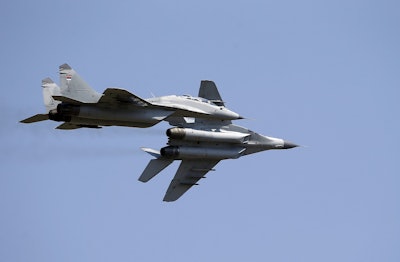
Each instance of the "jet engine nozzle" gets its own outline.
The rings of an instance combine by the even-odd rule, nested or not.
[[[57,112],[57,109],[52,109],[54,110],[50,110],[50,112],[48,114],[50,120],[61,122],[70,122],[71,120],[71,116],[65,115],[62,114]]]
[[[57,113],[58,113],[62,115],[74,116],[78,116],[80,111],[80,107],[79,105],[75,105],[62,103],[57,105]]]
[[[166,135],[170,138],[175,139],[183,139],[186,135],[185,129],[184,128],[180,128],[174,127],[175,128],[170,128],[166,131]]]
[[[179,157],[179,147],[175,146],[166,146],[168,147],[161,148],[160,152],[161,156],[168,158],[175,158]]]

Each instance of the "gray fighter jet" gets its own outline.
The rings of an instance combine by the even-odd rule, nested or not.
[[[57,129],[71,130],[83,127],[92,128],[99,128],[102,126],[116,126],[139,127],[143,128],[150,127],[164,120],[172,124],[184,122],[192,122],[194,118],[205,119],[209,119],[212,121],[219,121],[241,119],[241,117],[236,113],[227,109],[221,99],[214,82],[210,81],[202,81],[200,86],[199,97],[173,95],[143,99],[123,89],[115,88],[108,88],[101,94],[92,89],[68,64],[64,64],[59,67],[60,82],[61,88],[49,78],[42,80],[43,94],[44,102],[47,110],[47,114],[38,114],[29,118],[22,120],[21,123],[31,123],[46,120],[51,120],[65,123],[58,126]]]
[[[147,182],[168,166],[175,160],[181,160],[181,163],[177,171],[168,188],[163,200],[169,202],[177,200],[188,190],[193,186],[210,171],[214,171],[214,167],[220,161],[226,159],[235,159],[247,155],[267,150],[288,149],[299,146],[279,138],[275,138],[261,135],[245,128],[232,124],[230,120],[220,122],[196,119],[195,123],[188,124],[182,122],[179,126],[168,129],[166,133],[169,139],[168,146],[162,148],[158,150],[147,148],[141,148],[146,152],[156,158],[151,160],[139,178],[140,182]]]

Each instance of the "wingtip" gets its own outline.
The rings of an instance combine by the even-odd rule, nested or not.
[[[165,196],[163,199],[163,202],[173,202],[177,200],[178,199],[173,199],[169,197]]]
[[[49,119],[49,115],[47,114],[37,114],[33,116],[19,121],[21,123],[27,124],[32,123],[48,120]]]
[[[161,155],[159,150],[157,150],[150,148],[145,147],[141,147],[140,149],[156,158],[159,158]]]

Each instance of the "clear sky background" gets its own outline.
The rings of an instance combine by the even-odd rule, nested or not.
[[[399,104],[400,88],[400,2],[386,0],[284,1],[35,1],[6,0],[0,2],[0,74],[2,78],[0,141],[0,261],[319,261],[400,261],[400,141]],[[45,111],[42,100],[41,79],[48,76],[58,82],[58,65],[68,63],[100,93],[108,87],[121,87],[143,97],[177,94],[197,94],[201,79],[214,80],[229,108],[248,118],[235,122],[262,134],[279,137],[308,146],[284,151],[271,151],[223,162],[205,179],[176,202],[166,203],[161,201],[179,163],[174,164],[146,185],[136,180],[151,157],[140,150],[141,145],[160,149],[167,141],[164,131],[169,127],[164,123],[149,129],[113,127],[96,130],[61,131],[53,129],[59,124],[49,121],[28,125],[17,123],[22,119]]]

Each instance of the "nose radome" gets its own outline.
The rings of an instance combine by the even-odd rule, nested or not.
[[[297,147],[298,147],[300,146],[296,144],[288,141],[284,141],[284,144],[283,149],[289,149]]]
[[[237,113],[227,109],[225,109],[224,115],[229,119],[234,120],[238,119],[242,119],[242,117],[238,114]]]

